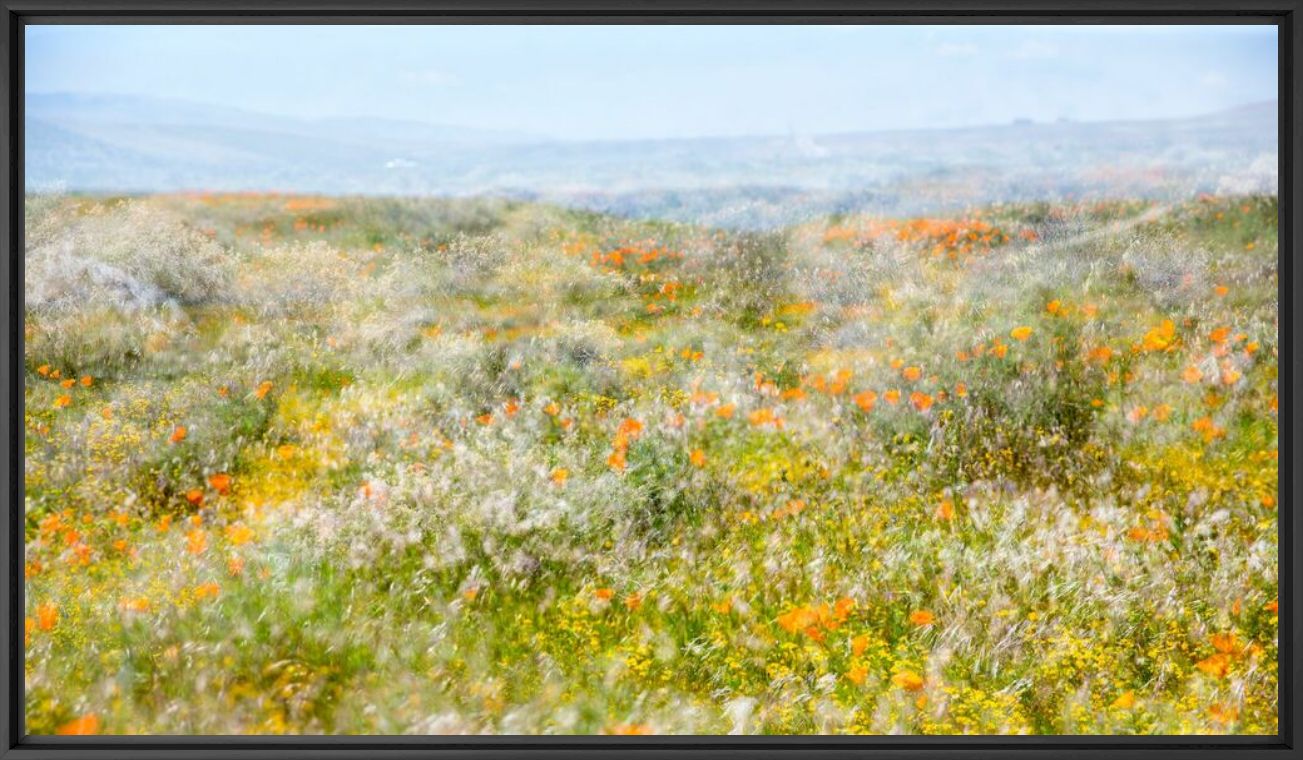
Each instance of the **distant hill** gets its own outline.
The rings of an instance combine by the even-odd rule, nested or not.
[[[678,140],[579,142],[453,126],[375,119],[303,120],[173,99],[72,94],[29,94],[26,101],[27,189],[138,193],[193,189],[387,195],[498,195],[537,199],[634,216],[651,216],[741,227],[784,225],[809,215],[856,211],[911,215],[988,202],[1102,196],[1185,197],[1198,192],[1274,192],[1276,187],[1277,103],[1261,103],[1192,118],[1157,121],[1022,123],[974,128]]]

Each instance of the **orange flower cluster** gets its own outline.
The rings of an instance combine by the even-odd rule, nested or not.
[[[667,247],[656,245],[651,240],[622,246],[606,251],[595,251],[592,255],[592,265],[612,269],[624,269],[632,265],[647,267],[659,261],[677,261],[683,258],[682,252],[671,250]]]
[[[842,226],[830,226],[823,234],[824,243],[847,243],[863,245],[882,239],[893,239],[904,244],[917,246],[935,256],[943,255],[951,259],[974,253],[986,253],[1012,240],[1009,233],[979,218],[951,219],[922,217],[904,220],[887,219],[870,221],[861,228]],[[1033,230],[1023,230],[1019,237],[1032,243],[1039,238]]]
[[[851,370],[843,368],[836,371],[830,378],[824,375],[816,374],[807,375],[801,378],[802,385],[830,396],[839,396],[846,392],[853,375]]]
[[[1165,541],[1169,538],[1168,520],[1167,516],[1156,510],[1148,514],[1149,521],[1148,525],[1138,525],[1128,530],[1127,537],[1131,540],[1143,543],[1159,543]]]
[[[1175,325],[1172,320],[1166,320],[1145,334],[1140,345],[1140,349],[1147,352],[1168,351],[1172,349],[1176,342],[1176,334]]]
[[[62,371],[47,364],[41,364],[36,370],[38,375],[51,381],[57,382],[63,390],[73,390],[76,386],[89,387],[94,384],[94,378],[90,375],[83,375],[79,380],[73,377],[63,378]],[[54,409],[63,409],[69,407],[72,403],[73,399],[70,393],[63,393],[58,396],[53,403]]]
[[[827,602],[814,606],[807,605],[795,607],[777,618],[778,625],[789,633],[802,633],[817,641],[823,641],[826,632],[837,630],[850,616],[854,610],[855,601],[849,597],[840,599],[830,606]]]
[[[1262,647],[1255,643],[1244,645],[1233,632],[1213,634],[1209,637],[1209,641],[1215,652],[1194,664],[1197,669],[1215,679],[1224,679],[1240,660],[1256,658],[1262,653]]]
[[[626,470],[627,465],[627,451],[631,441],[635,440],[643,432],[643,426],[641,422],[633,418],[627,418],[622,421],[617,429],[612,445],[612,451],[608,458],[608,465],[613,469],[620,471]]]

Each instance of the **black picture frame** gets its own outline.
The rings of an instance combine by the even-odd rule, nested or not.
[[[1301,134],[1295,120],[1302,96],[1303,0],[811,0],[480,0],[29,0],[0,0],[0,151],[0,245],[6,265],[0,268],[0,284],[8,299],[0,318],[0,397],[0,475],[7,512],[0,526],[0,564],[5,574],[0,593],[5,625],[0,626],[0,760],[186,758],[196,760],[398,758],[621,758],[625,760],[707,757],[717,760],[816,757],[828,760],[901,758],[1067,760],[1093,758],[1233,758],[1244,760],[1303,758],[1303,745],[1295,729],[1303,723],[1303,703],[1298,692],[1303,673],[1299,652],[1303,599],[1295,564],[1303,545],[1303,527],[1294,515],[1301,502],[1296,467],[1303,463],[1295,441],[1303,416],[1299,409],[1303,327],[1291,296],[1303,293],[1295,232],[1303,207],[1294,179],[1301,174]],[[1280,603],[1279,735],[1216,737],[945,737],[689,737],[574,737],[152,736],[30,737],[23,734],[23,372],[23,187],[24,28],[36,24],[166,24],[695,23],[928,23],[1270,23],[1279,28],[1279,373],[1279,446],[1284,462],[1277,487]]]

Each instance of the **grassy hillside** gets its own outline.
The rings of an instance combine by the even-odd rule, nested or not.
[[[1218,196],[1171,207],[1136,202],[988,207],[951,219],[830,218],[768,234],[728,233],[502,202],[203,195],[133,200],[29,197],[26,324],[27,718],[31,733],[1276,733],[1277,676],[1277,307],[1275,198]]]

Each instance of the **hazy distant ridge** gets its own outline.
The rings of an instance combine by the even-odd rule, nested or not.
[[[31,93],[26,100],[27,189],[102,192],[155,192],[187,189],[254,190],[338,194],[504,195],[542,199],[635,216],[659,216],[735,226],[771,226],[810,214],[865,210],[887,213],[916,213],[991,201],[1100,195],[1187,196],[1194,192],[1274,192],[1276,185],[1276,102],[1268,102],[1186,119],[1129,122],[1017,124],[957,129],[873,132],[833,135],[590,142],[559,141],[541,136],[380,119],[300,120],[178,100],[124,96]]]

